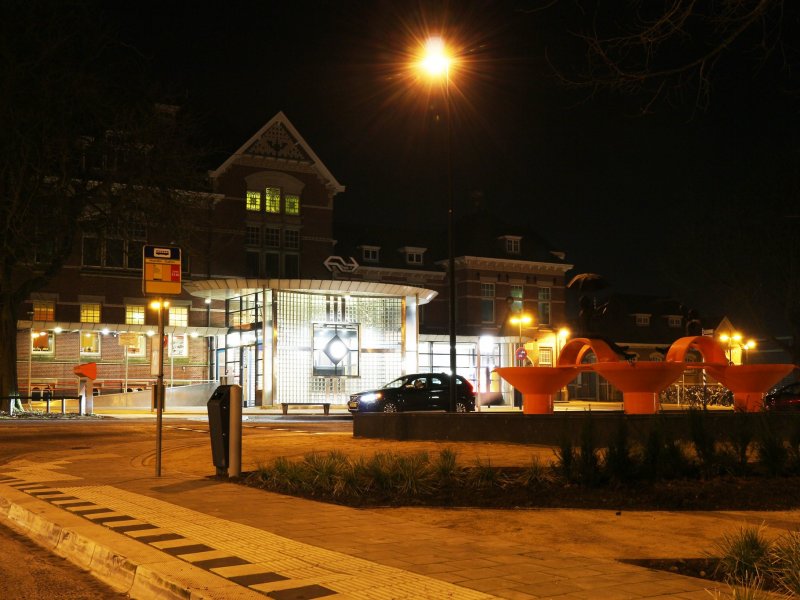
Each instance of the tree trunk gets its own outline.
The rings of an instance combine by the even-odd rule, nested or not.
[[[0,410],[8,412],[9,408],[9,396],[18,392],[17,371],[17,323],[15,302],[13,294],[3,293],[0,297],[0,343],[2,347],[0,351]]]

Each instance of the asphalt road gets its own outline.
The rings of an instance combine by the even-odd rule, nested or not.
[[[28,539],[0,523],[0,584],[0,598],[20,600],[87,600],[129,598],[127,594],[118,593],[95,578],[87,572],[77,567],[66,560],[49,552]]]

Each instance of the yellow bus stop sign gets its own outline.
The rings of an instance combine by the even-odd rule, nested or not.
[[[181,251],[179,247],[146,245],[143,248],[143,291],[146,296],[180,295],[182,291],[181,268]]]

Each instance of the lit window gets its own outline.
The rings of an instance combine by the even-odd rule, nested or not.
[[[377,263],[379,259],[379,247],[363,247],[362,250],[363,254],[362,255],[364,262],[371,263]]]
[[[145,309],[144,305],[126,305],[125,310],[125,320],[126,324],[139,325],[145,324]]]
[[[251,245],[259,245],[260,241],[260,228],[256,226],[246,226],[245,234],[246,240],[246,244]]]
[[[188,356],[188,342],[186,334],[169,334],[169,356],[178,357],[183,357]]]
[[[86,303],[80,305],[80,322],[85,323],[100,323],[100,303]]]
[[[511,307],[511,311],[517,313],[523,310],[523,285],[510,285],[510,295],[512,299]]]
[[[188,326],[188,306],[169,306],[169,326],[181,326],[185,327]]]
[[[481,288],[481,318],[483,322],[495,322],[494,309],[495,287],[494,283],[481,283],[480,290]]]
[[[650,315],[646,314],[636,314],[635,317],[635,322],[637,326],[649,326],[650,322]]]
[[[553,349],[550,347],[539,347],[539,366],[553,366]]]
[[[100,354],[100,334],[93,332],[81,332],[80,354],[90,354],[95,355]]]
[[[54,350],[54,333],[46,331],[39,332],[31,332],[31,349],[34,354],[52,354]]]
[[[296,230],[284,230],[284,247],[288,249],[299,249],[299,232]]]
[[[285,207],[285,213],[289,215],[299,215],[300,209],[300,200],[299,196],[295,195],[284,195]]]
[[[269,213],[280,213],[280,188],[272,187],[267,187],[265,190],[265,210]]]
[[[54,314],[55,304],[51,301],[35,301],[33,304],[33,320],[38,321],[54,321]]]
[[[682,323],[682,318],[679,316],[669,316],[668,319],[668,326],[671,328],[680,328]]]
[[[246,196],[246,210],[251,211],[260,211],[261,201],[261,197],[260,192],[256,191],[247,191]]]
[[[264,231],[264,246],[267,247],[276,248],[280,246],[280,229],[274,228],[266,228]]]
[[[540,325],[549,325],[551,322],[551,305],[552,291],[550,287],[540,287],[538,291],[538,320]]]
[[[126,350],[128,358],[142,358],[146,356],[146,337],[144,334],[124,333],[120,335],[120,343]]]

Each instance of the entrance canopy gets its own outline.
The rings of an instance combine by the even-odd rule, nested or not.
[[[350,280],[290,279],[265,279],[232,278],[184,282],[184,289],[194,296],[216,300],[223,300],[259,292],[265,289],[284,291],[315,293],[332,293],[356,296],[380,296],[395,297],[416,296],[420,304],[428,304],[438,293],[432,290],[400,284]]]

